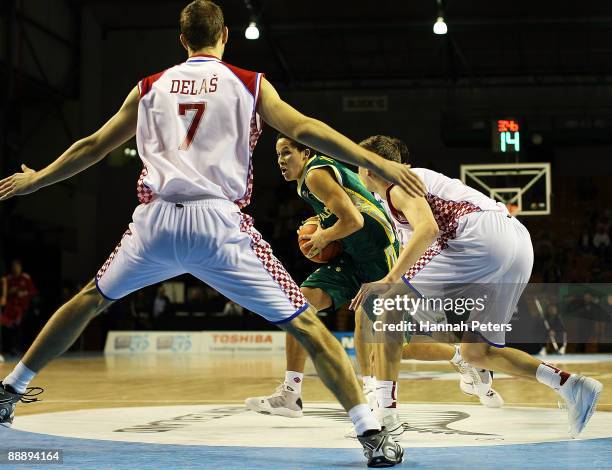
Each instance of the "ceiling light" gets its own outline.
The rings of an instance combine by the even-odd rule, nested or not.
[[[443,17],[439,16],[434,24],[433,28],[433,32],[438,35],[443,35],[447,34],[448,29]]]
[[[250,22],[249,26],[246,28],[245,33],[245,38],[251,40],[256,40],[258,39],[260,34],[256,22],[252,21],[254,22]]]

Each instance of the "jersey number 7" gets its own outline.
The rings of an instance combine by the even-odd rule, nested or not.
[[[183,141],[179,147],[179,150],[188,150],[194,138],[197,131],[206,107],[205,101],[200,103],[179,103],[178,108],[178,114],[181,116],[185,116],[187,111],[194,111],[194,115],[189,127],[186,135]]]

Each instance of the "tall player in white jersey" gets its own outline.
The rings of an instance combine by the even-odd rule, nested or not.
[[[31,380],[50,360],[64,352],[77,339],[89,321],[116,300],[140,288],[183,273],[191,273],[231,299],[294,335],[310,354],[320,376],[348,412],[357,429],[370,466],[390,466],[402,461],[403,451],[380,426],[366,403],[349,361],[342,347],[320,322],[295,283],[241,209],[249,203],[253,181],[251,155],[261,128],[262,119],[285,135],[343,161],[364,166],[418,194],[423,194],[422,183],[405,167],[374,155],[320,122],[304,116],[283,101],[262,74],[239,69],[221,61],[228,35],[221,9],[211,1],[197,0],[185,7],[180,15],[181,42],[190,56],[186,62],[141,80],[128,96],[118,113],[95,133],[75,143],[53,163],[38,172],[21,165],[23,171],[0,181],[0,200],[29,193],[71,177],[103,159],[111,151],[136,135],[139,152],[145,166],[138,187],[140,201],[128,230],[92,281],[53,315],[19,363],[0,385],[0,425],[11,425],[17,401],[31,401],[34,390],[26,388]]]
[[[474,308],[469,319],[501,325],[509,323],[522,292],[530,277],[533,261],[533,250],[528,230],[515,218],[510,216],[505,206],[491,199],[460,181],[424,168],[412,169],[422,178],[427,190],[426,196],[412,197],[396,185],[364,168],[360,168],[360,175],[369,189],[385,199],[398,227],[410,233],[397,262],[386,278],[374,283],[364,284],[352,304],[355,309],[370,294],[387,292],[390,284],[403,282],[425,297],[444,295],[439,290],[453,284],[499,286],[493,290],[496,298],[493,312],[486,308],[481,315]],[[505,347],[505,331],[465,332],[460,348],[462,357],[471,365],[541,382],[556,391],[567,404],[570,436],[575,437],[583,430],[594,411],[603,385],[594,379],[566,372],[538,360],[523,351]],[[384,136],[373,136],[359,144],[392,161],[401,162],[401,154],[397,139]]]

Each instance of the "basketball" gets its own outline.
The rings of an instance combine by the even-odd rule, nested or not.
[[[334,241],[328,245],[317,255],[308,259],[314,262],[323,264],[328,262],[340,254],[342,250],[342,246],[340,242]],[[306,258],[310,249],[303,247],[309,241],[305,239],[299,240],[300,236],[314,233],[317,229],[319,225],[316,219],[309,219],[298,229],[298,243],[302,252]]]

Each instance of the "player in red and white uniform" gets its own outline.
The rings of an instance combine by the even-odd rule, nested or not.
[[[500,394],[492,388],[493,377],[490,371],[473,367],[462,358],[459,346],[433,340],[428,334],[413,334],[403,348],[402,359],[412,359],[426,361],[447,361],[460,373],[460,388],[466,395],[477,396],[482,405],[491,408],[499,408],[503,406],[504,401]],[[376,198],[390,215],[394,223],[398,239],[402,247],[408,244],[413,231],[409,225],[398,222],[391,212],[387,201],[374,193]],[[406,145],[401,142],[394,141],[399,145]]]
[[[228,37],[221,9],[211,1],[196,0],[183,9],[180,20],[181,42],[190,56],[186,62],[141,80],[128,96],[118,113],[95,133],[75,143],[53,163],[38,172],[22,166],[23,171],[0,181],[0,200],[29,193],[71,177],[103,159],[108,153],[136,135],[139,152],[145,166],[139,182],[139,205],[134,212],[132,222],[117,247],[90,283],[55,313],[22,359],[0,387],[0,424],[8,425],[12,422],[15,403],[21,399],[28,400],[26,388],[31,380],[50,360],[64,352],[81,333],[89,321],[115,300],[143,287],[183,273],[190,273],[212,286],[237,303],[261,315],[294,335],[310,354],[321,378],[348,411],[356,427],[370,465],[389,466],[401,462],[403,451],[380,426],[366,403],[348,358],[340,345],[318,319],[314,308],[308,306],[298,287],[252,224],[252,219],[239,210],[249,203],[252,186],[252,151],[261,130],[261,120],[293,139],[343,161],[367,167],[400,184],[415,194],[422,194],[422,183],[406,167],[383,159],[359,146],[322,123],[303,115],[282,100],[261,73],[242,70],[221,61]]]
[[[435,296],[441,297],[448,292],[464,297],[477,290],[495,298],[491,308],[472,309],[469,320],[500,325],[509,323],[524,288],[529,281],[533,262],[533,249],[528,231],[516,218],[511,217],[504,205],[498,203],[460,181],[424,168],[414,170],[423,181],[427,189],[427,195],[418,197],[409,196],[399,187],[365,169],[360,169],[360,175],[369,189],[385,199],[396,223],[411,234],[394,267],[385,279],[364,285],[351,306],[356,308],[368,295],[387,292],[390,284],[403,282],[424,298]],[[571,374],[539,361],[523,351],[505,347],[505,331],[467,331],[460,347],[462,357],[473,366],[539,381],[556,391],[566,401],[570,426],[569,433],[574,438],[583,430],[594,411],[603,386],[599,381],[576,374]],[[383,136],[373,136],[362,142],[362,146],[396,162],[401,162],[401,151],[397,139]],[[459,290],[453,291],[455,284]]]

